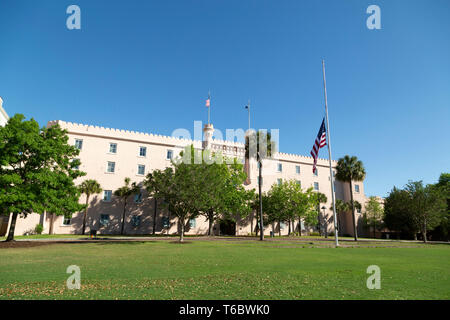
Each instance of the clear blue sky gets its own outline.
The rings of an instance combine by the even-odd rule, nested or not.
[[[450,111],[450,0],[405,1],[349,0],[342,1],[226,0],[103,1],[97,0],[44,1],[2,0],[0,4],[0,95],[9,114],[21,113],[34,118],[42,125],[53,119],[170,135],[175,128],[193,129],[193,120],[208,120],[204,101],[210,88],[213,96],[211,114],[213,125],[224,132],[226,128],[247,128],[247,114],[244,106],[250,97],[252,103],[254,128],[280,128],[280,150],[284,152],[308,155],[323,116],[323,98],[321,59],[326,61],[328,99],[334,159],[346,154],[355,155],[364,162],[367,173],[365,185],[367,195],[385,196],[394,185],[402,186],[410,179],[431,183],[437,180],[440,172],[449,171],[450,157],[449,129]],[[67,30],[66,25],[66,9],[72,3],[81,7],[81,30]],[[381,7],[381,30],[368,30],[366,9],[371,3]],[[320,156],[327,157],[326,150],[322,149]]]

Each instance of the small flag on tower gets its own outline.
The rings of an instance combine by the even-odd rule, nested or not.
[[[206,105],[206,107],[210,107],[210,95],[208,95],[208,99],[206,101],[205,107]]]
[[[312,149],[311,151],[311,155],[314,159],[313,172],[314,174],[316,172],[316,168],[317,160],[319,152],[319,149],[325,146],[326,146],[326,135],[325,118],[324,118]]]

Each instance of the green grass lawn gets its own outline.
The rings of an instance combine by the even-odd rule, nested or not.
[[[7,299],[450,299],[450,245],[414,245],[410,247],[388,248],[379,247],[339,248],[321,247],[319,242],[269,241],[263,243],[256,241],[188,241],[183,244],[160,240],[145,242],[115,242],[71,244],[54,244],[28,248],[0,248],[0,299]],[[69,265],[78,265],[81,270],[81,290],[68,290],[66,286],[66,270]],[[367,270],[368,265],[378,265],[381,269],[381,290],[370,290],[366,288]]]

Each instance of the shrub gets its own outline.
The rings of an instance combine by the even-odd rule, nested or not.
[[[42,234],[43,230],[43,225],[41,224],[37,224],[34,230],[36,234],[40,234],[38,235]]]
[[[310,236],[320,236],[320,233],[318,232],[312,232],[311,231]]]

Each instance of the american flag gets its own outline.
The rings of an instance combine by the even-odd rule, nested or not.
[[[208,93],[208,99],[206,101],[205,107],[206,105],[206,107],[210,107],[210,101],[211,97],[209,91]]]
[[[320,127],[320,129],[316,138],[315,142],[311,151],[311,155],[314,159],[313,172],[314,174],[316,171],[316,167],[319,150],[321,148],[325,146],[326,146],[326,133],[325,122],[325,118],[324,118]]]

